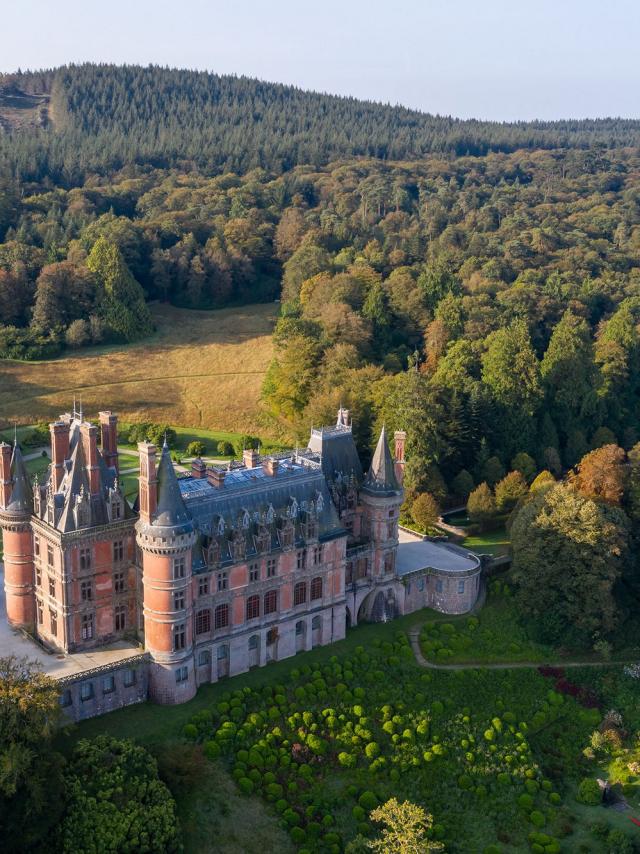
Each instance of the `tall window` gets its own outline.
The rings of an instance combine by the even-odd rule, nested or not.
[[[131,687],[136,684],[137,678],[135,669],[126,669],[124,673],[123,683],[125,688]]]
[[[346,563],[345,583],[350,585],[353,581],[353,564],[351,560]]]
[[[50,609],[50,631],[53,636],[57,636],[57,613],[54,609]]]
[[[91,568],[91,549],[87,547],[79,549],[79,564],[80,570],[85,570]]]
[[[173,558],[173,575],[174,579],[180,579],[185,577],[185,556]]]
[[[47,544],[47,562],[49,566],[53,566],[54,562],[54,552],[53,547],[51,544]]]
[[[322,555],[322,546],[315,546],[313,549],[313,565],[317,565],[321,563]]]
[[[81,601],[89,601],[93,599],[93,586],[91,581],[81,581],[80,585]]]
[[[55,597],[56,592],[55,587],[55,581],[50,575],[48,578],[48,582],[49,594],[51,597]]]
[[[94,616],[91,612],[91,614],[83,614],[81,620],[81,636],[83,640],[88,640],[93,638],[94,634]]]
[[[35,578],[36,586],[40,587],[42,583],[42,573],[40,568],[36,566],[35,571]]]
[[[185,592],[183,589],[178,591],[174,592],[174,610],[183,610],[185,606]]]
[[[259,563],[255,562],[249,565],[249,582],[257,582],[259,579]]]
[[[211,628],[211,613],[209,609],[204,609],[196,612],[195,627],[195,631],[197,635],[210,632]]]
[[[219,571],[217,574],[217,587],[218,591],[222,591],[228,589],[228,573],[225,569],[225,571]]]
[[[269,558],[266,562],[267,578],[275,577],[276,573],[277,561],[275,558]]]
[[[294,590],[294,606],[302,604],[306,602],[307,594],[307,586],[306,582],[300,582],[295,585]]]
[[[43,603],[39,600],[37,600],[37,617],[38,625],[42,625],[44,621],[43,607]]]
[[[311,600],[321,599],[323,594],[323,582],[322,577],[315,577],[311,582]]]
[[[210,650],[201,650],[198,655],[198,666],[205,666],[210,664]]]
[[[176,683],[178,684],[184,682],[188,680],[188,670],[187,666],[182,666],[175,671]]]
[[[209,581],[208,577],[201,577],[198,582],[198,595],[201,596],[208,595],[209,591]]]
[[[118,632],[124,630],[126,626],[126,606],[122,605],[117,605],[114,610],[115,631]]]
[[[246,619],[251,620],[260,617],[260,597],[256,595],[248,597],[246,604]]]
[[[302,550],[298,551],[297,556],[297,570],[301,570],[305,568],[306,558],[306,550]]]
[[[226,627],[229,625],[229,604],[221,604],[215,608],[214,617],[214,623],[215,629]]]
[[[271,590],[266,593],[264,599],[264,614],[266,615],[277,611],[277,590]]]
[[[394,568],[394,552],[388,552],[385,554],[384,565],[384,569],[386,574],[392,573]]]
[[[178,624],[174,626],[174,650],[181,650],[185,648],[186,642],[186,628],[184,623],[182,624]]]
[[[111,693],[115,691],[115,678],[112,674],[107,676],[103,677],[102,684],[102,693],[107,694]]]
[[[117,541],[113,543],[113,561],[116,563],[124,561],[124,541]]]
[[[463,594],[465,591],[465,581],[463,580],[459,580],[457,590],[458,594]]]
[[[34,554],[37,556],[41,555],[40,554],[40,540],[38,536],[34,536]]]
[[[114,589],[115,593],[124,593],[126,585],[125,573],[121,571],[114,573]]]

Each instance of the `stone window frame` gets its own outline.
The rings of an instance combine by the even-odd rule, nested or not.
[[[306,549],[300,549],[297,554],[297,569],[302,570],[306,567],[306,563],[307,553]]]
[[[114,589],[114,593],[124,593],[126,589],[126,583],[127,579],[125,571],[119,571],[114,573],[113,579]]]
[[[268,558],[266,562],[266,578],[272,578],[276,577],[277,573],[277,558]]]
[[[311,585],[310,600],[313,601],[323,598],[323,580],[322,576],[315,576],[311,581]]]
[[[116,688],[115,682],[115,678],[113,674],[102,677],[102,694],[105,695],[115,692]]]
[[[255,594],[248,597],[246,601],[245,611],[246,617],[246,622],[260,617],[260,595]]]
[[[209,576],[205,576],[198,579],[198,596],[204,596],[209,594]]]
[[[93,580],[80,580],[80,597],[82,602],[88,602],[93,601]]]
[[[44,622],[44,613],[43,602],[39,599],[36,600],[37,618],[37,624],[41,626]]]
[[[94,698],[94,689],[93,682],[80,682],[80,700],[83,702],[88,701]]]
[[[209,649],[199,650],[198,657],[198,666],[206,666],[210,665],[211,659],[211,654]]]
[[[260,565],[257,561],[249,564],[248,570],[249,572],[249,583],[254,583],[260,581]]]
[[[94,612],[88,612],[81,615],[81,640],[90,640],[94,638],[95,630],[95,616]]]
[[[80,547],[78,551],[79,557],[79,568],[81,571],[90,569],[92,565],[92,550],[90,546],[88,547]]]
[[[71,706],[73,703],[71,691],[70,689],[65,689],[60,695],[59,700],[60,706],[64,708]]]
[[[49,608],[50,624],[50,631],[53,636],[57,638],[57,612],[55,609]]]
[[[113,563],[120,563],[124,561],[125,555],[124,540],[118,540],[113,542],[112,546],[113,548]]]
[[[294,593],[293,602],[294,606],[298,606],[306,603],[307,599],[307,581],[302,581],[296,583],[294,587]]]
[[[225,569],[220,569],[216,575],[216,579],[217,591],[221,592],[228,589],[229,577],[229,572]]]
[[[278,589],[273,589],[268,591],[264,595],[263,610],[264,616],[278,612]]]
[[[230,608],[228,603],[221,603],[214,609],[214,629],[217,630],[228,627],[230,623]]]
[[[198,635],[209,633],[211,630],[211,608],[205,608],[196,612],[195,617],[195,634]]]
[[[39,557],[40,553],[40,539],[38,535],[34,536],[34,555]]]
[[[435,592],[438,593],[443,593],[444,591],[444,583],[442,579],[436,578],[435,583]]]
[[[36,587],[41,587],[42,585],[42,571],[40,567],[36,565],[35,570],[35,583]]]
[[[185,649],[186,645],[186,623],[174,624],[173,631],[173,651],[179,651]]]
[[[126,618],[127,610],[125,605],[116,605],[114,608],[114,627],[116,632],[123,631],[126,627]]]
[[[137,681],[137,674],[136,670],[132,668],[129,668],[124,671],[123,684],[125,688],[129,688],[135,686]]]
[[[186,596],[186,588],[182,588],[175,591],[173,597],[173,611],[179,611],[184,610],[185,606]]]
[[[55,580],[50,574],[48,577],[48,584],[49,596],[53,598],[55,598],[56,594],[55,585]]]
[[[185,556],[178,556],[173,558],[173,579],[183,579],[186,575],[186,560]]]
[[[175,672],[176,684],[180,684],[187,681],[189,677],[188,672],[188,667],[185,665],[176,669]]]
[[[464,594],[465,592],[465,580],[463,579],[459,579],[457,585],[457,591],[458,595]]]
[[[47,543],[47,564],[50,568],[54,566],[54,551],[52,543]]]

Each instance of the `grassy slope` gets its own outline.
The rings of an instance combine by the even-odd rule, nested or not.
[[[15,420],[24,423],[50,419],[52,413],[68,410],[74,397],[82,397],[84,410],[91,413],[110,407],[125,420],[147,420],[237,432],[259,432],[259,399],[262,380],[272,354],[271,333],[279,308],[274,303],[214,311],[192,311],[159,304],[151,307],[157,330],[151,338],[135,344],[92,348],[58,359],[39,363],[0,361],[0,413],[4,427]]]

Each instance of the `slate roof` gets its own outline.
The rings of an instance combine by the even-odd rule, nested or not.
[[[317,429],[312,430],[309,442],[309,450],[319,456],[323,473],[327,480],[333,481],[353,475],[359,487],[363,476],[362,466],[353,437],[351,428],[339,424],[334,427]]]
[[[369,470],[364,481],[363,490],[378,495],[391,495],[401,490],[395,474],[394,465],[388,445],[386,430],[383,425]]]
[[[191,532],[194,527],[191,515],[186,509],[177,477],[171,459],[169,448],[165,443],[163,447],[157,473],[158,481],[158,495],[157,508],[150,525],[155,529],[165,529],[173,535]]]
[[[33,509],[33,498],[31,486],[19,445],[16,443],[13,451],[11,463],[11,476],[13,484],[10,500],[6,511],[18,514],[25,513],[31,513]]]

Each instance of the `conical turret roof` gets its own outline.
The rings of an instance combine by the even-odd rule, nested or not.
[[[7,509],[9,512],[20,513],[33,513],[33,495],[31,486],[19,445],[15,443],[11,465],[11,474],[13,483],[11,497]]]
[[[363,489],[376,494],[387,494],[400,492],[401,488],[395,475],[394,464],[390,453],[387,438],[386,429],[383,425],[370,467],[364,482]]]
[[[156,512],[152,520],[152,527],[173,528],[175,533],[183,533],[193,530],[194,526],[190,515],[185,506],[175,472],[172,463],[169,449],[165,442],[158,468],[158,499]]]

